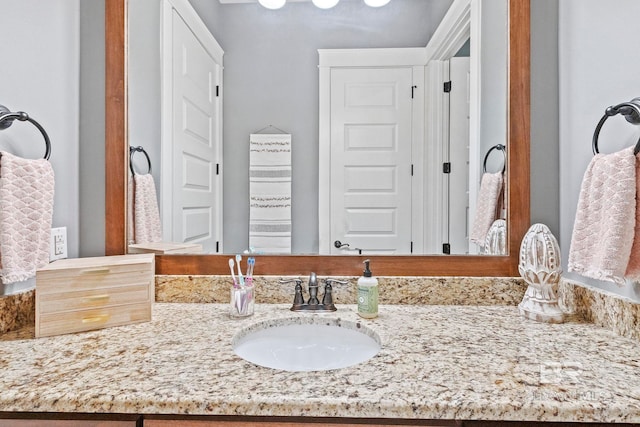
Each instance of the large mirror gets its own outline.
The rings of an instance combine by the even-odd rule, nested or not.
[[[528,175],[529,78],[529,1],[511,0],[509,4],[509,20],[508,139],[508,158],[509,180],[506,193],[508,209],[508,255],[499,257],[461,256],[377,256],[376,263],[380,274],[473,275],[517,275],[516,260],[519,241],[529,223]],[[107,0],[107,194],[107,253],[124,253],[126,244],[126,209],[125,205],[126,171],[124,167],[127,163],[128,153],[127,137],[126,90],[126,4],[125,0]],[[303,274],[312,269],[321,274],[356,274],[360,267],[360,257],[288,256],[263,256],[259,274]],[[158,260],[158,273],[203,274],[225,273],[227,258],[223,256],[160,256]]]

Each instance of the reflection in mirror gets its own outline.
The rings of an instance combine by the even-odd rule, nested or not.
[[[371,256],[379,275],[424,276],[517,276],[519,242],[529,226],[529,133],[530,120],[529,91],[530,85],[529,52],[530,0],[509,0],[508,97],[508,154],[507,159],[508,183],[506,187],[508,212],[506,223],[509,231],[507,256]],[[106,130],[105,134],[106,196],[106,255],[126,253],[126,159],[128,155],[127,132],[128,120],[125,103],[127,97],[126,74],[126,0],[105,0],[106,56]],[[350,275],[360,270],[362,256],[274,256],[262,255],[260,259],[260,269],[256,268],[256,274],[299,275],[313,271],[321,275]],[[156,256],[156,274],[224,274],[228,271],[227,256]],[[236,105],[235,113],[240,111]]]
[[[469,239],[480,190],[484,156],[491,145],[506,144],[507,1],[481,2],[441,0],[434,1],[398,0],[376,10],[357,2],[341,2],[336,8],[322,12],[306,2],[294,3],[275,13],[251,3],[206,2],[177,0],[158,2],[128,0],[128,83],[129,145],[144,147],[151,159],[162,220],[163,241],[195,243],[207,253],[237,253],[252,246],[249,236],[249,135],[271,124],[292,135],[291,253],[361,254],[480,253],[485,244],[472,244]],[[344,177],[350,166],[318,163],[318,151],[322,157],[322,124],[318,93],[318,49],[337,49],[356,56],[361,48],[384,48],[389,51],[402,51],[409,47],[422,53],[421,62],[409,68],[403,63],[384,65],[408,70],[404,118],[394,125],[398,144],[407,144],[406,169],[400,164],[384,165],[395,170],[385,182],[384,174],[373,174],[383,189],[359,191],[358,205],[343,205],[339,191],[323,202],[323,187],[338,188],[317,176]],[[167,85],[167,77],[178,72],[164,62],[172,57],[169,40],[176,37],[178,24],[190,26],[196,35],[206,27],[212,35],[200,35],[205,54],[213,58],[214,69],[205,76],[212,79],[212,104],[194,106],[194,97],[182,106],[166,107],[179,82]],[[167,148],[177,139],[175,130],[181,127],[188,130],[186,140],[197,148],[187,153],[181,147]],[[207,192],[212,201],[180,205],[180,199],[192,199]],[[403,193],[392,206],[381,204],[388,193]],[[504,159],[491,155],[489,171]],[[216,147],[211,155],[200,150],[204,144]],[[369,148],[361,157],[366,162],[374,157]],[[441,91],[445,82],[452,81],[450,93]],[[339,249],[332,243],[337,240],[350,244]],[[359,124],[369,123],[372,115],[366,113]],[[373,212],[382,212],[369,228]],[[204,117],[186,113],[202,112],[211,108]],[[192,81],[205,72],[192,73]],[[190,123],[176,124],[186,116]],[[332,224],[322,226],[325,218]],[[218,98],[213,91],[218,86]]]

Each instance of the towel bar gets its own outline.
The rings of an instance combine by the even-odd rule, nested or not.
[[[640,125],[640,97],[636,97],[629,102],[624,102],[614,106],[610,106],[605,110],[605,114],[600,120],[596,127],[592,140],[592,150],[594,155],[599,153],[598,144],[598,139],[600,131],[605,121],[610,117],[621,113],[629,123],[636,125]],[[634,150],[634,154],[638,154],[640,151],[640,140],[639,138]]]
[[[136,147],[130,147],[130,153],[129,164],[132,175],[136,175],[133,165],[133,155],[137,152],[142,152],[145,156],[147,160],[148,166],[148,172],[146,173],[150,174],[152,169],[150,158],[148,154],[141,145]]]
[[[33,119],[25,112],[11,112],[8,108],[3,105],[0,105],[0,130],[6,129],[12,125],[15,120],[23,121],[27,121],[33,124],[41,133],[45,140],[46,148],[44,159],[49,160],[51,152],[51,146],[49,137],[44,129],[38,122]]]
[[[486,173],[487,169],[487,161],[491,152],[494,150],[497,150],[502,151],[503,156],[504,160],[503,166],[502,173],[504,173],[506,169],[506,146],[502,144],[496,144],[489,149],[485,155],[483,163],[483,172]]]

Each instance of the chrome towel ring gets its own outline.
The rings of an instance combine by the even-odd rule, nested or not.
[[[51,152],[51,146],[49,137],[44,128],[36,121],[32,118],[25,112],[20,111],[18,112],[11,112],[8,108],[3,105],[0,105],[0,131],[8,128],[12,125],[15,120],[23,121],[27,121],[33,124],[41,133],[45,141],[46,148],[45,152],[44,159],[49,160]]]
[[[630,102],[625,102],[614,106],[610,106],[605,110],[605,114],[600,120],[596,127],[592,140],[592,150],[594,155],[599,153],[598,144],[598,139],[600,131],[605,121],[610,117],[621,113],[629,123],[636,125],[640,125],[640,97],[632,99]],[[634,154],[638,154],[640,151],[640,140],[639,138],[634,150]]]
[[[489,149],[485,155],[483,163],[483,173],[487,173],[487,161],[492,151],[495,150],[502,151],[503,157],[503,164],[502,173],[504,173],[506,169],[506,146],[502,144],[496,144]]]
[[[132,175],[136,175],[133,165],[133,156],[136,152],[140,152],[143,153],[147,160],[148,167],[148,171],[147,174],[151,174],[152,168],[150,158],[148,154],[141,145],[136,147],[130,147],[130,153],[129,164]]]

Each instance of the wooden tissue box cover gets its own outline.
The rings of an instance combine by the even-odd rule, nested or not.
[[[36,272],[36,302],[35,333],[36,337],[40,337],[84,331],[147,321],[151,321],[151,309],[155,296],[155,254],[137,254],[113,256],[57,260]]]

